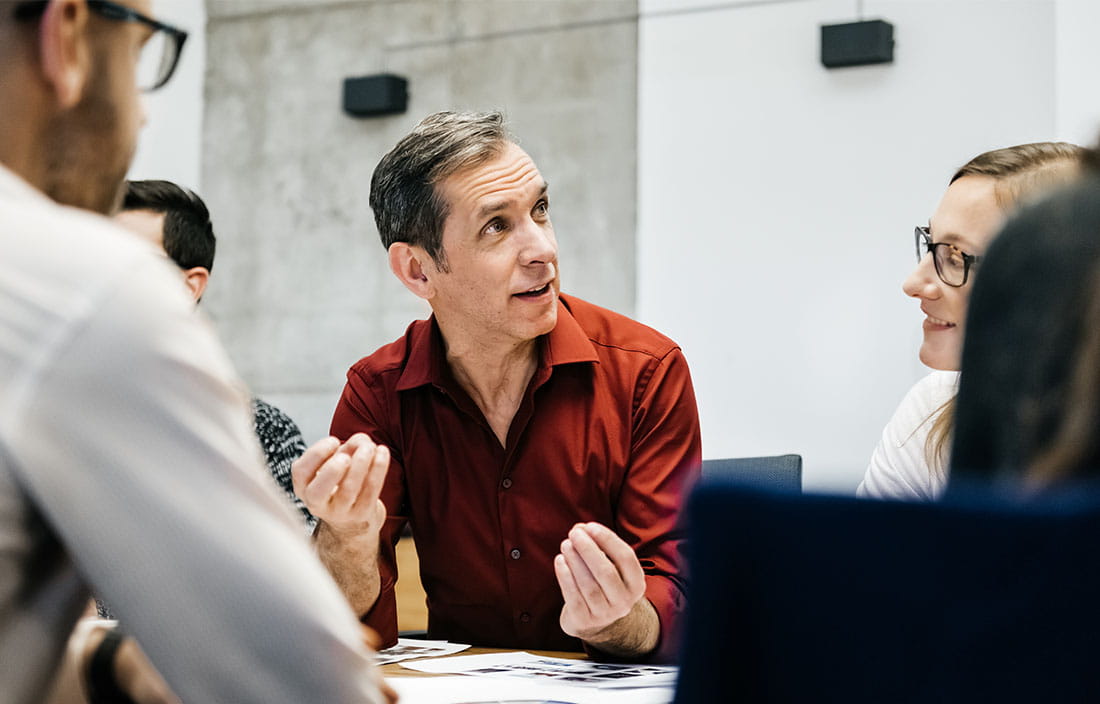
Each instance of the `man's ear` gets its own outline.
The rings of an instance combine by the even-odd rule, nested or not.
[[[435,289],[431,277],[437,270],[432,260],[423,249],[401,242],[395,242],[388,249],[390,267],[395,276],[413,293],[424,300],[430,300],[435,294]]]
[[[184,271],[185,282],[196,303],[200,300],[208,283],[210,274],[209,270],[204,267],[197,266]]]
[[[47,84],[51,86],[59,107],[64,110],[74,107],[83,97],[91,69],[91,48],[89,44],[89,11],[86,4],[77,0],[50,0],[40,20],[38,30],[38,50],[43,76]]]

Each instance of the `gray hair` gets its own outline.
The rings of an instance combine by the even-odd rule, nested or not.
[[[403,242],[423,248],[441,270],[448,270],[442,245],[443,225],[449,213],[449,205],[437,190],[438,184],[457,172],[480,165],[500,155],[506,144],[513,141],[505,128],[501,112],[456,112],[444,111],[432,114],[425,118],[380,161],[372,176],[369,201],[383,245],[388,249],[394,242]]]

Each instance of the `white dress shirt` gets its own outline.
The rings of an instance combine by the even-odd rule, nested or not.
[[[183,702],[210,703],[373,702],[378,696],[356,618],[302,534],[300,524],[264,469],[251,421],[249,398],[206,319],[196,314],[173,266],[153,247],[98,216],[58,205],[0,166],[0,704],[40,702],[49,686],[68,638],[92,588],[112,605]]]

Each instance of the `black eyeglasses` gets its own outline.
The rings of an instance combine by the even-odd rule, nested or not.
[[[85,0],[89,9],[106,19],[123,22],[136,22],[144,25],[152,30],[152,34],[142,47],[136,73],[137,87],[144,91],[151,91],[161,87],[172,77],[188,35],[185,31],[150,18],[129,7],[107,0]],[[34,0],[20,3],[14,9],[14,18],[18,20],[30,20],[39,17],[48,5],[47,0]]]
[[[943,283],[953,287],[960,287],[966,284],[971,267],[981,261],[981,256],[967,254],[950,243],[942,242],[933,242],[928,228],[923,226],[916,226],[915,231],[916,250],[918,263],[922,260],[924,255],[928,253],[932,253],[935,270],[938,276]]]

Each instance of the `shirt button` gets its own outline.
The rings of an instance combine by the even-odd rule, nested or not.
[[[510,555],[512,559],[517,560],[521,557],[521,551],[515,548],[510,551]]]
[[[524,623],[526,623],[530,622],[531,618],[530,614],[527,612],[523,612],[520,616],[520,621]]]
[[[512,484],[512,480],[509,478],[504,478],[502,482],[502,488],[507,489],[511,488]]]

